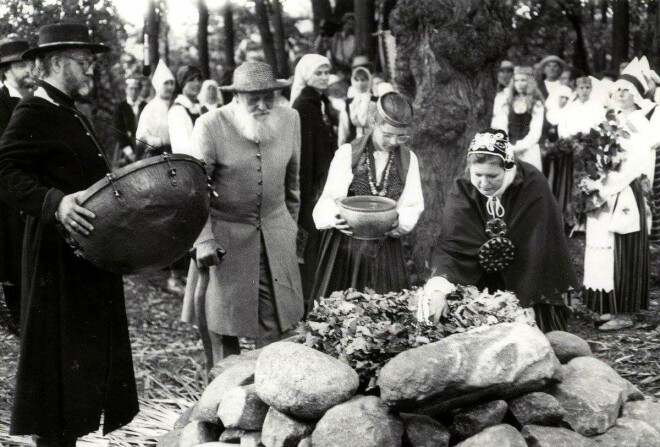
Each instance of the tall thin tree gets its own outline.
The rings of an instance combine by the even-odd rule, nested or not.
[[[204,79],[209,79],[210,77],[209,55],[208,40],[208,30],[209,14],[206,0],[197,0],[198,8],[198,31],[197,35],[200,67]]]
[[[611,3],[613,12],[612,29],[612,59],[613,69],[618,70],[621,63],[628,61],[629,55],[630,31],[629,4],[629,0],[618,0]]]
[[[232,71],[235,65],[234,57],[235,37],[233,19],[233,9],[231,1],[227,1],[223,10],[225,46],[224,44],[226,71]]]
[[[371,60],[375,60],[377,49],[377,40],[374,34],[376,32],[375,13],[375,0],[354,0],[354,9],[356,21],[357,49],[355,54],[363,54],[368,56]]]
[[[270,28],[268,11],[265,0],[255,0],[255,12],[259,31],[261,36],[263,49],[266,62],[272,66],[275,70],[277,67],[277,61],[276,59],[273,35]]]
[[[286,49],[286,42],[284,30],[282,10],[280,0],[271,0],[273,26],[274,32],[274,41],[277,64],[277,73],[279,78],[289,78],[289,66],[288,55]]]
[[[145,23],[145,43],[148,47],[145,64],[148,62],[148,64],[154,71],[159,59],[159,40],[160,14],[158,0],[149,0],[148,2]]]

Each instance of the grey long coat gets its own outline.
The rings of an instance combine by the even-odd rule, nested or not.
[[[297,216],[300,202],[299,179],[300,141],[300,120],[296,110],[277,106],[271,113],[277,118],[277,136],[268,142],[257,144],[241,135],[234,124],[234,103],[204,114],[197,120],[193,133],[194,155],[205,162],[213,186],[219,197],[212,200],[209,221],[197,240],[195,246],[213,238],[227,251],[220,266],[211,267],[209,284],[206,296],[206,317],[209,330],[224,335],[254,337],[259,336],[258,309],[259,262],[262,235],[264,240],[274,287],[276,308],[281,331],[285,331],[295,326],[303,316],[303,300],[296,251]],[[195,324],[194,300],[197,272],[192,264],[184,301],[182,320]]]

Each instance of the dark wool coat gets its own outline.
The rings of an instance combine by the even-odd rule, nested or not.
[[[300,206],[299,223],[306,230],[311,231],[315,229],[312,213],[317,200],[321,193],[329,167],[337,147],[337,140],[331,123],[324,116],[322,107],[325,107],[327,117],[332,109],[328,99],[311,87],[305,87],[293,104],[293,108],[298,111],[300,118],[301,137],[300,180],[301,202]]]
[[[22,337],[11,425],[11,435],[36,434],[42,436],[81,436],[97,429],[102,411],[104,415],[104,433],[109,432],[131,421],[138,409],[121,276],[102,271],[83,259],[75,257],[56,226],[55,212],[64,195],[85,189],[106,175],[107,169],[89,123],[83,120],[70,98],[45,82],[34,96],[19,103],[5,133],[0,140],[0,198],[27,214],[23,272],[24,286],[21,328]]]
[[[331,161],[337,148],[337,139],[330,118],[330,114],[333,109],[327,97],[319,93],[313,87],[305,87],[293,103],[293,107],[300,114],[301,142],[300,171],[300,211],[298,221],[299,230],[298,241],[298,255],[304,261],[300,266],[300,270],[304,296],[306,300],[310,298],[317,264],[320,245],[320,234],[316,229],[312,215],[316,203],[322,192]]]
[[[506,211],[503,219],[507,226],[506,237],[512,241],[515,247],[515,258],[496,281],[479,266],[478,250],[489,239],[485,232],[486,223],[490,218],[486,210],[487,199],[465,178],[458,178],[447,199],[439,242],[435,252],[432,266],[437,275],[445,275],[450,282],[465,285],[477,285],[484,288],[502,284],[506,290],[515,292],[523,308],[537,303],[562,304],[560,294],[571,288],[578,289],[577,281],[569,255],[561,212],[544,176],[531,165],[520,161],[518,165],[518,176],[500,198]]]
[[[122,156],[121,150],[125,147],[130,146],[135,152],[136,148],[136,142],[135,137],[138,121],[143,109],[146,105],[146,101],[141,101],[138,107],[138,116],[136,116],[130,104],[124,100],[118,104],[117,108],[114,115],[114,124],[117,143],[111,152],[108,156],[113,166],[117,166]]]
[[[21,259],[23,235],[25,223],[18,209],[9,205],[3,201],[0,201],[0,282],[9,282],[20,287]],[[0,89],[0,137],[9,123],[13,111],[20,99],[16,98],[10,96],[7,87],[3,86]]]

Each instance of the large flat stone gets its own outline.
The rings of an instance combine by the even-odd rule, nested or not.
[[[239,362],[226,370],[218,376],[207,386],[191,414],[191,420],[199,420],[218,424],[220,420],[217,414],[219,404],[225,393],[239,386],[246,385],[254,383],[254,377],[255,369],[257,364],[256,360]]]
[[[403,413],[400,416],[403,422],[405,435],[404,436],[407,442],[410,447],[448,447],[451,435],[450,433],[442,424],[427,416]]]
[[[507,412],[507,403],[501,399],[458,410],[453,413],[453,420],[452,424],[449,428],[452,434],[459,439],[465,439],[475,435],[488,427],[500,424],[503,420]]]
[[[660,403],[649,401],[651,400],[642,400],[640,401],[628,402],[623,405],[622,417],[640,420],[647,423],[653,427],[660,433]]]
[[[575,432],[565,428],[541,426],[537,425],[527,425],[522,429],[521,433],[530,447],[596,447],[596,443],[591,439],[583,436]]]
[[[628,392],[628,384],[626,380],[621,378],[610,366],[593,357],[579,357],[570,361],[565,368],[566,373],[562,382],[553,387],[550,393],[554,396],[565,411],[564,419],[575,431],[585,436],[591,436],[603,433],[613,426],[619,414]]]
[[[269,410],[262,428],[262,442],[265,447],[297,447],[302,440],[312,434],[315,426],[314,422],[308,422],[291,417],[271,407]]]
[[[534,392],[509,401],[509,411],[516,423],[518,427],[529,425],[559,426],[563,419],[565,412],[557,400],[549,394],[541,392]]]
[[[238,428],[246,430],[260,430],[264,422],[269,407],[257,396],[255,385],[253,384],[234,388],[225,393],[218,407],[217,413],[224,426],[228,428]]]
[[[603,434],[593,437],[599,447],[656,447],[660,446],[660,433],[650,425],[640,420],[627,418],[620,418],[613,427]]]
[[[505,424],[499,424],[501,425],[492,426],[456,445],[456,447],[527,447],[527,443],[521,434],[513,426]]]
[[[330,408],[351,398],[355,393],[359,385],[359,376],[353,369],[343,362],[311,348],[296,343],[278,342],[265,347],[258,359],[255,374],[255,382],[258,395],[264,402],[282,412],[300,418],[313,420],[318,419]]]
[[[381,392],[381,397],[386,403],[405,409],[433,400],[442,401],[469,393],[479,393],[482,400],[499,398],[504,390],[523,389],[530,384],[545,380],[552,380],[559,364],[548,340],[538,328],[519,323],[503,323],[492,326],[482,327],[460,334],[450,336],[440,341],[399,353],[382,368],[378,382]]]
[[[179,443],[179,447],[194,447],[200,444],[217,441],[221,428],[221,427],[207,422],[197,421],[191,421],[182,429]]]
[[[358,396],[348,401],[338,405],[328,410],[318,423],[312,435],[312,446],[317,447],[398,447],[402,446],[403,426],[401,421],[390,412],[390,408],[375,396]]]

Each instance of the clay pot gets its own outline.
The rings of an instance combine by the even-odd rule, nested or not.
[[[396,208],[396,201],[386,197],[364,195],[360,196],[347,197],[337,201],[340,211],[341,216],[351,228],[354,238],[364,240],[374,240],[384,238],[386,233],[392,229],[393,224],[397,221],[398,215]]]

